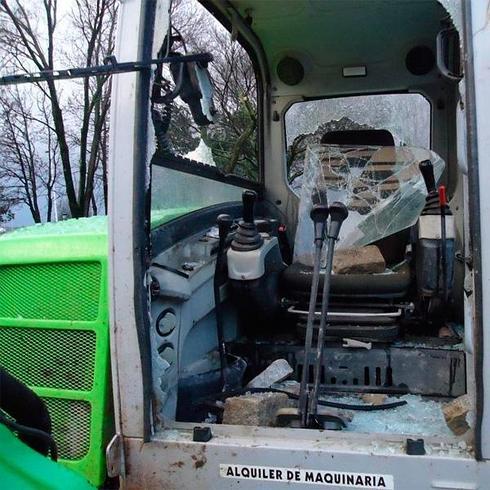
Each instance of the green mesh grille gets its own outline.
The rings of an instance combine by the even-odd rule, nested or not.
[[[32,386],[61,389],[82,390],[90,390],[93,384],[96,349],[96,333],[91,331],[47,329],[16,327],[0,327],[0,364],[16,377],[28,385]]]
[[[77,460],[82,458],[88,453],[90,446],[90,428],[91,408],[89,402],[77,400],[70,400],[58,398],[43,398],[46,404],[51,417],[53,435],[58,447],[59,458],[67,460]]]
[[[61,263],[22,265],[8,265],[0,266],[0,317],[6,318],[92,321],[97,319],[100,287],[101,264],[97,262],[74,262],[72,263]]]

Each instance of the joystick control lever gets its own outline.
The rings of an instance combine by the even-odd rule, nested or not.
[[[250,190],[245,190],[242,195],[242,201],[243,205],[242,218],[238,223],[238,227],[231,245],[233,250],[246,252],[247,251],[252,251],[260,248],[264,242],[263,238],[258,231],[254,221],[254,208],[257,197],[257,193]]]
[[[254,211],[255,203],[257,196],[256,192],[249,190],[245,190],[242,194],[242,203],[243,207],[242,216],[243,222],[249,224],[254,224]]]
[[[329,207],[330,221],[327,236],[330,239],[337,240],[339,235],[341,226],[342,224],[348,216],[348,209],[343,203],[339,202],[335,202]]]

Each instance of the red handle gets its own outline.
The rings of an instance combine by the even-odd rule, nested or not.
[[[441,208],[444,207],[446,207],[447,203],[446,192],[446,188],[444,185],[440,185],[438,190],[439,198],[439,203]]]

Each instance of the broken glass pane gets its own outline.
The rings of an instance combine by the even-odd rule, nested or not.
[[[301,184],[299,212],[294,251],[294,260],[311,266],[313,259],[313,226],[310,217],[310,211],[314,203],[340,201],[348,207],[349,215],[341,230],[337,248],[343,248],[366,245],[405,229],[415,224],[425,203],[426,189],[418,164],[425,160],[430,160],[433,164],[436,183],[440,178],[445,166],[444,161],[434,152],[427,149],[407,146],[393,147],[322,145],[307,146],[305,157],[304,171],[300,178]]]

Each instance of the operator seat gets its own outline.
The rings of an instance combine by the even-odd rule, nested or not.
[[[366,304],[373,305],[390,303],[403,298],[407,295],[411,282],[411,274],[409,264],[404,260],[406,248],[410,235],[409,228],[374,242],[384,257],[387,265],[391,270],[387,273],[357,274],[332,274],[330,289],[332,307],[335,308],[335,303],[346,305]],[[389,131],[382,129],[362,130],[334,131],[325,134],[321,139],[321,144],[330,145],[355,146],[394,147],[394,140],[392,135]],[[294,262],[282,274],[283,297],[306,306],[310,293],[313,271],[312,267],[299,262]],[[334,325],[335,321],[329,323],[330,335],[339,336],[348,336],[375,339],[376,335],[381,335],[380,340],[388,341],[396,337],[398,331],[397,320],[392,318],[386,323],[387,317],[380,323],[385,323],[388,329],[381,325],[377,328],[365,329],[357,323],[353,325],[353,318],[339,321],[341,325]],[[319,299],[321,294],[323,280],[319,282]]]
[[[405,295],[410,284],[410,270],[407,263],[403,263],[389,274],[361,274],[333,275],[331,282],[331,295],[391,298],[399,298]],[[321,144],[327,144],[351,146],[394,146],[394,138],[388,130],[382,129],[372,129],[367,130],[356,130],[334,131],[324,134],[321,140]],[[282,279],[286,290],[295,297],[302,297],[309,295],[312,277],[312,267],[297,262],[292,264],[284,271]],[[374,242],[384,257],[388,267],[402,262],[405,254],[405,248],[409,238],[409,228]]]

